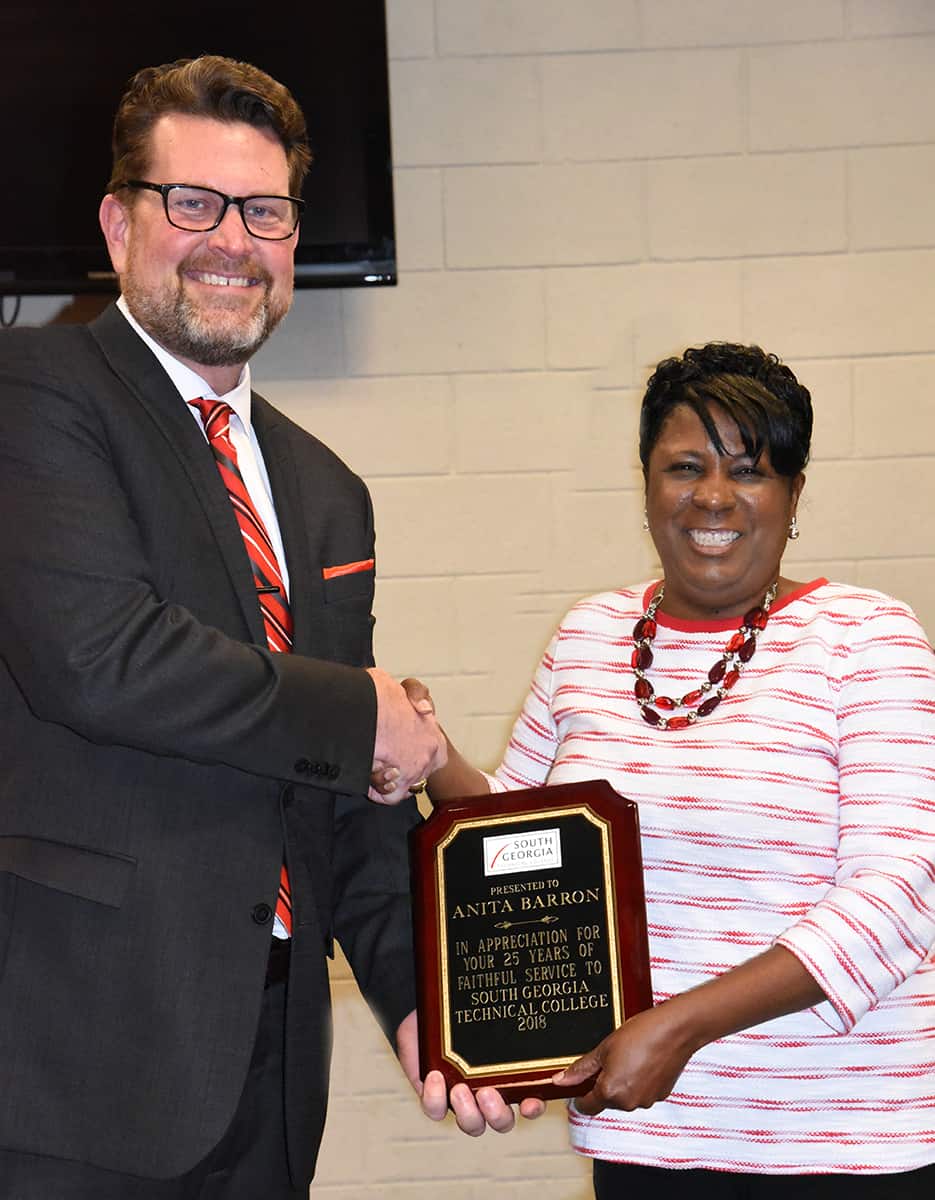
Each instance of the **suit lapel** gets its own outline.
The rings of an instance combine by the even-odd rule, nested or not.
[[[213,533],[250,633],[250,640],[259,645],[266,645],[266,637],[249,562],[230,502],[209,448],[173,384],[157,360],[115,306],[111,306],[89,326],[90,330],[113,371],[146,412],[163,436],[167,453],[174,455],[182,466]]]

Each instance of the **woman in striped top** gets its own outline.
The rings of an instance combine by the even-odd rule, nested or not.
[[[797,583],[779,572],[785,540],[795,536],[812,422],[810,394],[778,360],[755,347],[712,344],[659,364],[643,400],[640,437],[648,526],[663,566],[664,579],[589,598],[572,609],[548,646],[496,776],[484,776],[451,750],[448,765],[428,781],[432,799],[603,777],[639,805],[655,1007],[631,1018],[564,1074],[565,1083],[595,1077],[592,1088],[569,1107],[576,1150],[593,1158],[598,1199],[631,1196],[642,1183],[657,1197],[771,1197],[794,1188],[800,1197],[901,1198],[930,1195],[935,1177],[935,657],[909,608],[882,593],[818,580]],[[502,1122],[500,1098],[455,1088],[450,1099],[462,1126],[474,1132],[492,1112]],[[448,1101],[442,1080],[429,1076],[422,1099],[429,1116],[442,1116]]]

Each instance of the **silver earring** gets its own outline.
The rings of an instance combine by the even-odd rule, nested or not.
[[[800,532],[797,521],[797,517],[794,513],[789,524],[788,537],[789,540],[797,540],[800,536]]]
[[[645,508],[644,509],[642,523],[642,529],[644,532],[649,530],[648,514]]]

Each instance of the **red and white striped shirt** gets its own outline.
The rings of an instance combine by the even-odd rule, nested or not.
[[[652,1165],[771,1172],[896,1172],[935,1161],[935,655],[908,607],[880,593],[817,580],[775,604],[755,655],[717,710],[683,731],[658,730],[642,720],[633,695],[632,630],[651,594],[652,584],[591,597],[572,608],[545,653],[494,784],[495,790],[603,778],[639,805],[654,991],[657,1002],[709,979],[778,942],[793,952],[820,983],[830,1001],[709,1044],[692,1058],[668,1100],[632,1114],[610,1109],[592,1119],[570,1110],[572,1142],[585,1155]],[[704,679],[739,622],[689,623],[659,615],[650,679],[658,694],[682,695]]]

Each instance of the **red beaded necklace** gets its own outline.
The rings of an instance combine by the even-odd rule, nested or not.
[[[759,634],[765,629],[768,622],[770,608],[777,594],[779,584],[777,579],[767,591],[761,605],[753,607],[744,615],[740,628],[727,642],[722,655],[709,671],[707,678],[698,688],[687,693],[677,700],[667,696],[655,696],[654,689],[645,674],[653,661],[652,644],[657,631],[656,612],[664,597],[664,581],[656,590],[642,617],[637,622],[633,629],[634,648],[630,661],[636,677],[634,693],[641,715],[646,722],[660,729],[682,729],[712,712],[738,680],[743,669],[755,653]],[[692,709],[685,715],[665,717],[656,709],[670,712],[682,707]]]

